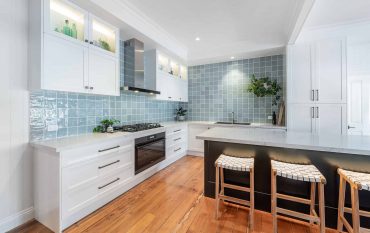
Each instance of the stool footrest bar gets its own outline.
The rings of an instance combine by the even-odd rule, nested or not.
[[[293,217],[299,218],[302,219],[309,221],[311,220],[318,223],[320,222],[320,219],[317,217],[302,213],[285,209],[277,207],[276,209],[278,214],[279,213]]]

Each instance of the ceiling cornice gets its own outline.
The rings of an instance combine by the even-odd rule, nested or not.
[[[289,33],[290,37],[289,36],[288,44],[294,44],[298,37],[309,14],[315,2],[315,0],[305,0],[300,10],[297,9],[298,14],[292,17],[294,18],[289,22],[293,22],[292,23],[289,28],[290,29]],[[296,8],[299,6],[297,3]]]
[[[156,23],[144,14],[138,9],[126,0],[112,0],[108,1],[104,0],[90,0],[90,1],[109,12],[119,19],[125,23],[156,42],[176,55],[183,59],[187,60],[187,56],[188,50],[184,45],[177,40],[169,33]]]

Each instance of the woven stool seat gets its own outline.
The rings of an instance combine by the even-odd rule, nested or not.
[[[350,171],[338,168],[338,172],[343,174],[347,179],[357,185],[360,190],[365,190],[370,191],[370,174],[366,173],[365,173]]]
[[[326,179],[325,178],[317,168],[313,165],[305,165],[288,163],[277,161],[272,160],[271,163],[272,169],[276,171],[278,176],[279,176],[295,180],[305,181],[307,182],[326,183]]]
[[[235,157],[229,156],[222,154],[222,156],[221,154],[217,160],[216,159],[215,165],[222,168],[231,170],[240,171],[250,171],[250,169],[254,167],[254,158],[247,158]]]

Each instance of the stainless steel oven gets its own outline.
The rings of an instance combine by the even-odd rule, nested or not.
[[[135,139],[135,175],[154,165],[165,159],[165,132],[156,134]]]

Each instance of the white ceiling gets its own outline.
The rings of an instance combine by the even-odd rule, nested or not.
[[[257,51],[276,51],[287,44],[291,33],[295,25],[296,19],[302,7],[303,1],[291,0],[230,0],[148,0],[119,0],[123,2],[128,2],[152,21],[167,32],[188,49],[188,60],[189,64],[204,63],[211,61],[229,59],[232,55],[236,58],[248,57],[250,53],[255,55]],[[200,41],[195,41],[196,36],[200,38]]]
[[[349,23],[370,20],[370,0],[316,0],[314,5],[305,23],[304,28],[311,28]]]

